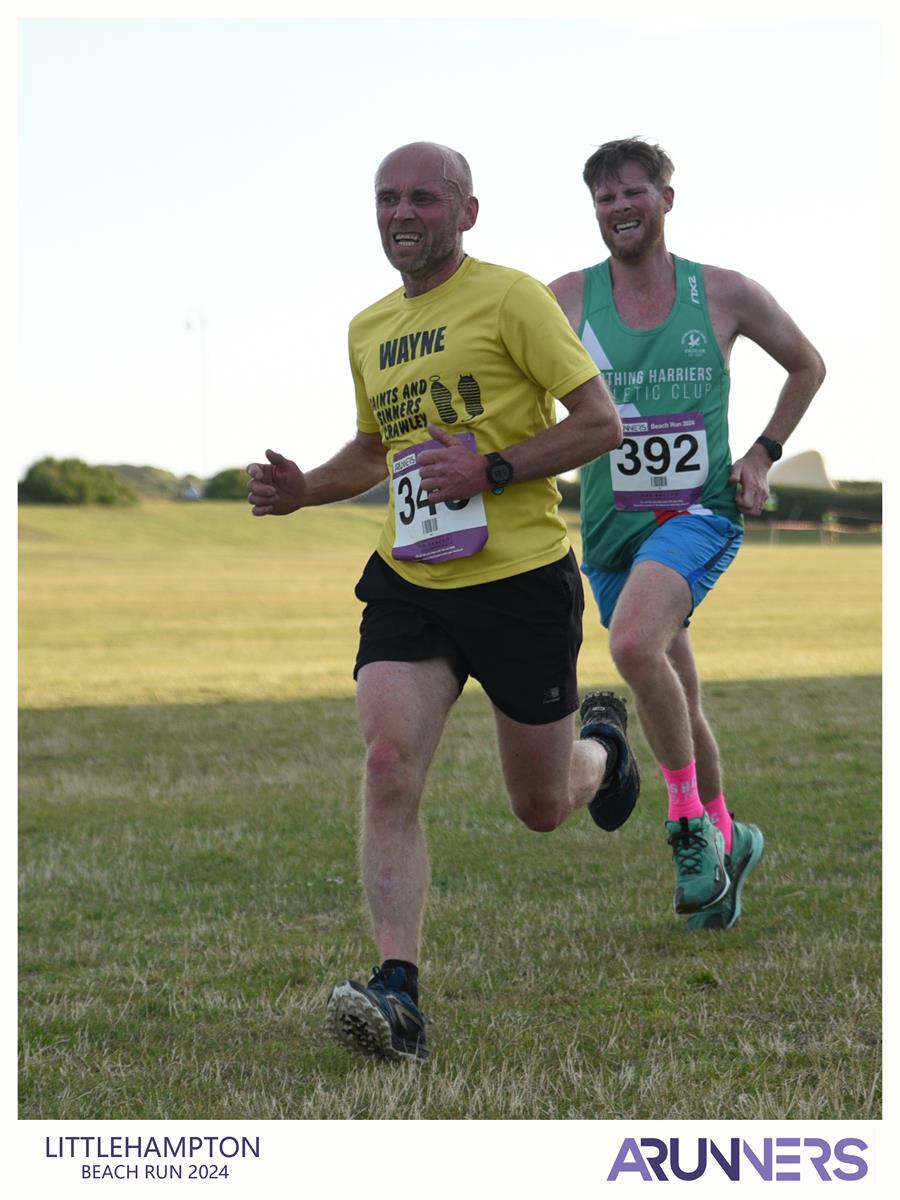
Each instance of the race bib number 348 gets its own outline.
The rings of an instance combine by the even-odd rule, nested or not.
[[[429,498],[422,484],[418,460],[419,454],[428,449],[441,449],[438,441],[426,441],[397,452],[393,460],[391,484],[395,509],[395,535],[392,556],[396,559],[441,562],[478,553],[488,541],[488,531],[482,495],[478,494],[468,499],[456,501],[435,501]],[[468,431],[459,435],[473,451],[477,448],[474,435]]]
[[[687,508],[700,500],[709,469],[707,438],[702,412],[623,418],[623,441],[621,446],[609,455],[615,506],[620,511],[666,510]]]

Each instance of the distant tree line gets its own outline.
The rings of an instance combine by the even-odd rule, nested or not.
[[[141,498],[170,499],[198,498],[202,490],[202,480],[194,476],[179,477],[167,471],[147,466],[139,467],[126,464],[111,466],[92,466],[77,458],[58,459],[47,457],[31,465],[18,486],[19,503],[66,504],[98,504],[110,506],[131,505],[138,503]]]
[[[245,501],[247,493],[248,477],[244,468],[229,468],[219,472],[206,481],[191,475],[180,477],[159,468],[122,464],[115,466],[91,466],[79,459],[45,458],[32,465],[19,485],[19,499],[22,503],[132,505],[142,498],[184,500],[204,499]],[[844,523],[864,525],[881,523],[882,517],[882,486],[880,482],[850,482],[838,482],[834,491],[793,486],[775,485],[764,517],[765,521],[839,521]],[[556,481],[562,496],[561,508],[578,511],[580,500],[580,481],[560,478]],[[388,482],[384,480],[355,501],[375,505],[385,505],[388,498]]]
[[[203,489],[203,498],[219,500],[241,500],[246,501],[247,497],[249,478],[245,468],[231,468],[222,471],[210,478]]]
[[[139,498],[134,488],[118,473],[108,467],[90,466],[81,460],[46,458],[33,464],[19,484],[18,493],[20,502],[26,502],[63,505],[96,504],[115,506],[136,504]]]

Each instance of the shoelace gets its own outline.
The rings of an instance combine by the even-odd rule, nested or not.
[[[402,976],[402,969],[395,967],[386,972],[382,967],[373,966],[372,975],[367,985],[370,989],[382,992],[391,991],[398,992],[402,991],[405,980]]]
[[[590,706],[584,714],[583,723],[587,724],[593,721],[605,720],[610,711],[614,711],[614,707],[610,702],[614,697],[614,693],[594,693],[590,698]]]
[[[677,832],[671,834],[667,840],[673,848],[673,854],[678,863],[679,869],[683,874],[699,874],[702,866],[702,853],[708,844],[707,839],[700,834],[687,828],[687,818],[681,818],[682,828]]]
[[[381,967],[373,966],[371,976],[368,982],[368,988],[384,992],[387,988],[387,974]]]

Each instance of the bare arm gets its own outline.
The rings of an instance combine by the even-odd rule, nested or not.
[[[250,479],[248,498],[254,516],[285,515],[304,507],[326,504],[360,495],[387,477],[385,450],[379,434],[358,431],[354,439],[323,464],[304,474],[294,462],[271,450],[265,451],[269,463],[252,463],[247,468]]]
[[[559,304],[573,329],[578,333],[583,313],[584,291],[584,273],[581,269],[564,275],[553,281],[548,285],[555,295]]]
[[[601,377],[597,375],[559,399],[569,413],[562,421],[542,431],[532,438],[502,450],[502,456],[513,466],[513,483],[553,476],[582,465],[617,447],[622,440],[622,426],[612,398]],[[423,452],[419,457],[423,487],[429,492],[437,491],[442,500],[462,500],[487,489],[486,457],[468,449],[459,438],[454,438],[439,427],[429,426],[430,435],[443,444],[443,449]]]
[[[599,374],[558,399],[569,412],[563,420],[543,431],[533,438],[504,450],[502,455],[514,466],[514,479],[525,480],[556,475],[582,465],[620,446],[623,434],[622,425],[612,397],[602,378]]]
[[[738,336],[747,336],[784,368],[787,375],[772,413],[760,434],[782,443],[793,433],[824,379],[825,367],[821,356],[792,319],[763,287],[738,273],[714,268],[704,268],[712,315],[719,334],[725,333],[729,344]],[[772,462],[764,446],[755,443],[733,466],[730,481],[736,485],[738,506],[744,512],[755,515],[761,511],[769,492],[767,478]]]

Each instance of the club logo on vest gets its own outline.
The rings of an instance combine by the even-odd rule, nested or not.
[[[698,357],[704,355],[707,350],[708,339],[702,331],[695,329],[686,332],[681,339],[681,343],[685,353],[689,357]]]

